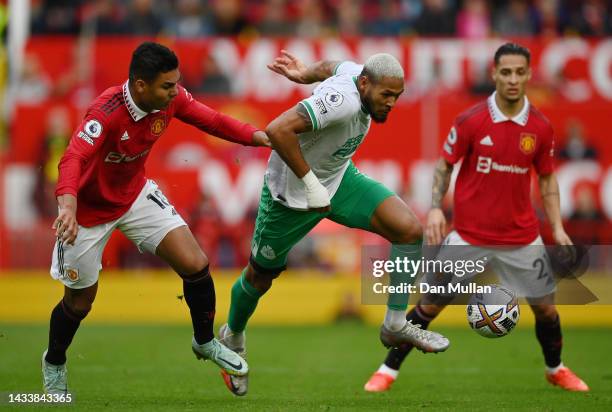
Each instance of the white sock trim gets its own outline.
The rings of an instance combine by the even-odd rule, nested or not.
[[[564,365],[562,361],[557,367],[553,367],[553,368],[546,366],[546,370],[548,374],[554,374],[564,367]]]
[[[377,372],[386,374],[387,375],[391,376],[394,380],[397,379],[398,373],[399,375],[399,370],[395,370],[391,368],[384,364],[382,364],[377,371]]]

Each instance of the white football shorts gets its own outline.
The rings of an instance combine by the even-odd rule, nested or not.
[[[437,255],[435,260],[446,261],[455,261],[460,260],[477,262],[484,260],[487,268],[491,268],[499,276],[501,284],[513,290],[518,297],[533,298],[539,298],[554,293],[556,288],[550,261],[541,237],[539,235],[530,245],[514,247],[510,246],[496,247],[488,247],[474,246],[465,241],[456,231],[452,231],[445,239]],[[452,275],[441,276],[433,273],[426,273],[422,281],[432,285],[450,282],[454,284],[458,283],[465,284],[471,280],[475,281],[478,273],[472,272],[462,276]]]
[[[91,227],[83,227],[79,225],[78,233],[74,245],[56,241],[53,252],[50,273],[52,278],[60,280],[66,286],[75,289],[81,289],[94,285],[98,280],[99,272],[102,268],[101,260],[103,251],[113,231],[118,229],[137,246],[141,253],[145,251],[155,254],[156,248],[170,231],[187,224],[168,201],[154,181],[148,180],[140,193],[128,211],[119,218],[113,221]]]

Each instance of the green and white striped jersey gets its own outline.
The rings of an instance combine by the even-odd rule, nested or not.
[[[369,130],[371,119],[362,106],[356,83],[357,77],[364,67],[348,60],[339,64],[335,70],[335,75],[327,79],[315,88],[312,95],[298,103],[305,107],[311,119],[313,130],[299,135],[299,143],[303,156],[316,176],[327,189],[331,199],[338,188],[350,160]],[[266,182],[274,199],[293,209],[306,210],[307,206],[304,185],[274,150],[269,159],[266,175]]]

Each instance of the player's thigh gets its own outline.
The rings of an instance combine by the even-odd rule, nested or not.
[[[550,261],[541,238],[539,236],[535,241],[528,245],[508,250],[503,250],[496,253],[495,259],[492,263],[494,268],[502,279],[503,283],[515,292],[518,296],[533,299],[541,298],[554,293],[556,289],[556,286],[552,272]]]
[[[199,272],[208,265],[208,259],[200,247],[192,233],[187,226],[179,226],[167,233],[157,247],[155,253],[172,267],[180,276],[188,276]]]
[[[98,225],[91,227],[85,227],[79,226],[78,234],[73,245],[56,240],[52,255],[52,261],[50,273],[53,278],[59,280],[67,287],[71,289],[82,289],[87,288],[93,285],[98,281],[99,273],[102,268],[101,260],[104,248],[111,234],[115,227],[116,221]]]
[[[158,246],[166,236],[169,233],[174,229],[183,226],[187,226],[185,222],[165,196],[154,181],[148,180],[141,192],[128,211],[119,219],[117,227],[134,243],[141,252],[146,251],[155,255]]]
[[[339,187],[331,201],[331,212],[328,218],[338,223],[348,227],[366,230],[378,233],[381,231],[378,226],[379,218],[374,216],[381,205],[390,199],[395,199],[399,202],[401,202],[392,191],[380,183],[363,174],[351,163],[345,172],[343,178]],[[393,226],[389,221],[388,226]],[[373,220],[376,220],[374,227]]]
[[[252,239],[250,263],[255,270],[259,272],[281,273],[286,267],[288,252],[323,218],[326,214],[310,211],[299,211],[288,208],[273,199],[267,186],[264,182],[261,195]]]

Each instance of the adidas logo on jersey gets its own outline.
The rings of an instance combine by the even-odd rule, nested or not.
[[[487,134],[480,142],[480,144],[487,146],[492,146],[494,145],[492,140],[490,136],[488,135]]]
[[[125,131],[120,140],[123,141],[127,140],[129,139],[129,135],[128,135],[127,131]]]

